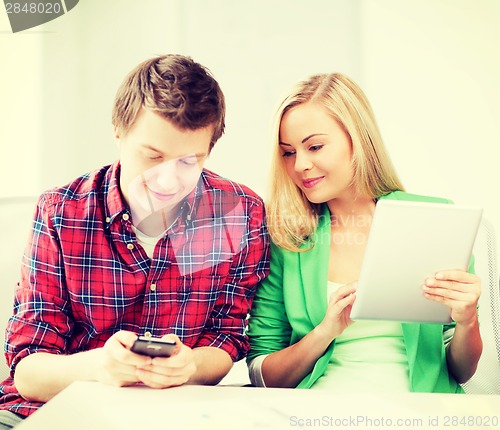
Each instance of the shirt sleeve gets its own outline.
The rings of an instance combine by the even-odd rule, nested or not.
[[[262,201],[259,205],[253,204],[247,215],[247,224],[246,233],[242,239],[244,245],[240,251],[234,256],[227,280],[219,294],[214,307],[208,319],[202,334],[196,343],[195,347],[210,346],[221,348],[229,354],[234,362],[244,358],[249,349],[248,340],[245,333],[248,314],[256,291],[256,285],[269,274],[269,238],[266,224],[264,207]]]
[[[39,201],[35,213],[32,230],[26,246],[21,269],[21,279],[15,290],[13,317],[9,319],[6,331],[5,351],[8,364],[13,375],[15,367],[20,360],[31,353],[38,352],[64,353],[66,349],[66,340],[72,330],[73,325],[69,315],[69,301],[64,286],[64,278],[63,259],[56,231],[53,227],[50,214],[51,205],[42,196]]]
[[[250,314],[249,323],[248,334],[250,345],[250,350],[248,355],[247,362],[259,356],[269,354],[273,352],[281,350],[289,346],[291,341],[292,329],[286,313],[285,306],[283,288],[283,270],[282,253],[281,249],[271,243],[271,249],[270,272],[268,277],[259,284]]]
[[[250,380],[252,384],[257,387],[266,387],[266,385],[262,373],[262,364],[264,360],[268,355],[261,355],[249,360],[248,364],[249,374]]]

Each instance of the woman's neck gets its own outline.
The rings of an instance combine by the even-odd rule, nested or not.
[[[375,202],[373,198],[369,197],[359,197],[351,199],[334,199],[327,203],[331,214],[331,219],[332,227],[336,226],[341,228],[352,227],[350,228],[357,227],[362,228],[371,225],[371,221],[375,207]]]

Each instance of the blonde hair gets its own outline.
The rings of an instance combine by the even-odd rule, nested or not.
[[[345,75],[335,73],[315,75],[297,84],[281,104],[277,111],[274,132],[274,149],[270,198],[266,208],[270,235],[274,242],[279,246],[292,251],[304,251],[314,246],[312,237],[318,226],[321,205],[309,202],[303,192],[296,186],[287,173],[279,145],[279,131],[283,115],[294,107],[309,102],[322,106],[341,126],[350,138],[352,146],[353,185],[358,195],[376,198],[396,190],[404,189],[391,162],[385,147],[371,107],[365,95],[358,85]],[[310,247],[303,247],[307,243]]]

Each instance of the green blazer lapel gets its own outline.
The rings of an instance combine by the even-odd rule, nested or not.
[[[420,345],[420,331],[421,325],[413,323],[402,323],[401,325],[402,327],[405,343],[406,350],[409,364],[411,369],[416,361],[419,352],[419,348],[423,345]]]
[[[304,252],[298,253],[299,271],[301,275],[301,280],[306,309],[313,328],[319,324],[326,314],[327,304],[326,298],[327,292],[328,271],[330,242],[330,218],[328,209],[325,204],[320,218],[317,230],[314,236],[314,245],[311,250]]]

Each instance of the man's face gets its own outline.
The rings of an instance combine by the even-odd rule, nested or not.
[[[115,132],[119,144],[121,165],[120,184],[121,191],[132,212],[133,224],[148,235],[158,231],[158,224],[162,219],[166,225],[175,219],[180,202],[194,189],[200,176],[205,161],[209,153],[209,147],[213,131],[212,126],[196,130],[180,130],[168,120],[149,110],[141,109],[134,124],[125,135]],[[148,222],[148,219],[157,226],[140,225]],[[165,225],[163,231],[169,226]]]

